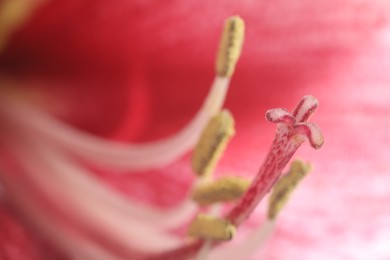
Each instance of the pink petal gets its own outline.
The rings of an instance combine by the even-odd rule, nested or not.
[[[213,76],[212,67],[215,49],[222,20],[232,13],[239,13],[247,20],[248,34],[242,60],[238,65],[228,103],[237,118],[238,132],[218,171],[255,172],[262,152],[268,147],[273,128],[258,122],[263,112],[270,107],[294,105],[294,100],[307,92],[319,97],[322,106],[318,116],[328,142],[318,154],[302,151],[301,156],[314,159],[315,171],[287,209],[276,233],[265,253],[267,259],[286,259],[293,255],[300,259],[365,259],[369,258],[386,259],[390,251],[380,246],[389,241],[389,212],[384,206],[389,199],[388,182],[389,112],[389,82],[388,1],[301,1],[288,5],[284,1],[235,3],[223,1],[208,3],[176,1],[166,4],[151,1],[146,3],[123,1],[118,2],[69,0],[65,1],[52,1],[33,18],[15,37],[6,52],[0,57],[1,73],[23,81],[27,88],[45,94],[44,106],[49,107],[51,112],[76,126],[96,134],[110,136],[119,140],[146,140],[155,139],[173,132],[188,121],[199,106]],[[113,177],[108,173],[101,178],[130,194],[129,187],[136,189],[132,194],[156,204],[169,204],[185,192],[175,183],[188,183],[187,177],[171,182],[165,179],[173,172],[182,171],[186,164],[185,160],[158,173],[161,178],[127,177]],[[161,182],[171,194],[161,194],[161,190],[154,188]],[[259,128],[263,134],[258,136]]]

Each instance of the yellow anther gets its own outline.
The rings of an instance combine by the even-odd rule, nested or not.
[[[0,53],[4,49],[9,38],[14,31],[26,21],[29,16],[33,13],[38,6],[47,0],[34,0],[36,1],[28,0],[4,0],[0,2]]]
[[[275,219],[281,210],[288,200],[289,196],[298,184],[307,174],[311,169],[310,164],[306,164],[300,161],[294,161],[292,164],[288,173],[281,177],[274,187],[271,194],[269,203],[268,212],[268,219]]]
[[[203,239],[224,240],[228,240],[232,239],[234,235],[236,230],[234,226],[227,220],[214,217],[202,214],[199,214],[196,218],[190,225],[188,231],[189,236],[198,238]]]
[[[217,162],[222,155],[228,142],[235,132],[234,129],[234,120],[230,112],[225,109],[211,119],[206,127],[203,131],[198,142],[193,154],[192,161],[192,167],[196,174],[200,176],[206,176],[210,174],[213,170]]]
[[[194,188],[192,195],[192,199],[198,203],[202,205],[209,205],[214,203],[223,202],[227,202],[235,200],[241,197],[243,193],[247,190],[250,184],[249,180],[240,177],[234,176],[227,176],[219,179],[215,181],[207,183],[203,183]]]
[[[240,56],[244,38],[245,25],[243,20],[239,16],[235,16],[228,18],[225,22],[224,29],[220,43],[216,64],[216,70],[218,75],[222,77],[231,77],[234,71],[237,61]]]

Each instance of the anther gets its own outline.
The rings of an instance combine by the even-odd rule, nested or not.
[[[225,109],[211,119],[201,135],[198,143],[194,151],[192,159],[192,165],[193,169],[197,175],[202,176],[208,176],[213,170],[217,162],[221,156],[228,142],[235,133],[234,128],[234,120],[230,112]]]
[[[243,193],[247,190],[250,184],[250,181],[244,178],[239,177],[235,176],[226,176],[212,182],[201,184],[195,187],[192,193],[192,199],[196,202],[201,205],[208,205],[221,202],[228,202],[233,201],[241,197]]]
[[[235,233],[236,229],[230,222],[224,219],[219,218],[201,214],[196,217],[190,225],[188,231],[189,236],[201,239],[224,240],[228,240],[232,239]]]
[[[244,22],[239,16],[234,16],[229,18],[225,21],[225,25],[221,40],[216,63],[216,70],[218,75],[222,77],[231,77],[234,71],[235,67],[237,61],[240,56],[243,43],[244,39],[244,34],[245,26]]]
[[[11,35],[17,28],[23,24],[34,11],[37,8],[46,1],[45,0],[41,1],[34,1],[12,0],[4,0],[0,2],[0,52],[3,51],[6,46],[8,40]]]
[[[294,161],[291,165],[289,172],[280,178],[280,179],[274,187],[271,194],[269,203],[268,212],[268,219],[275,219],[281,210],[288,200],[289,196],[296,187],[300,181],[304,178],[311,169],[311,166],[300,161]]]

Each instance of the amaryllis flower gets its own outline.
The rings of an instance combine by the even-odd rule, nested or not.
[[[109,259],[157,257],[182,250],[184,245],[200,245],[198,257],[246,259],[387,259],[390,255],[390,212],[386,205],[390,199],[388,150],[390,146],[389,91],[389,5],[386,0],[364,1],[247,1],[236,2],[230,1],[195,2],[172,1],[0,0],[0,10],[1,162],[0,259]],[[189,200],[189,192],[200,179],[192,172],[189,151],[194,146],[207,122],[223,103],[223,94],[231,79],[225,74],[215,77],[214,61],[224,20],[233,15],[240,15],[246,23],[245,43],[224,105],[235,117],[236,133],[214,171],[215,176],[240,176],[250,180],[255,177],[271,145],[275,128],[263,118],[268,109],[282,107],[288,110],[269,110],[267,119],[312,138],[313,125],[300,127],[300,113],[292,110],[302,96],[316,104],[308,93],[319,99],[322,104],[314,119],[326,135],[326,146],[315,152],[305,144],[297,155],[313,165],[313,171],[302,183],[275,222],[268,222],[263,202],[244,222],[245,207],[219,214],[239,227],[233,240],[221,244],[204,240],[190,240],[186,235],[188,224],[195,216],[198,206]]]

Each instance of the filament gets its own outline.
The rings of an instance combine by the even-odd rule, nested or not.
[[[2,98],[1,106],[7,117],[21,125],[25,128],[38,134],[42,137],[46,137],[75,154],[95,164],[117,168],[123,170],[144,170],[161,167],[172,162],[193,147],[197,141],[201,132],[210,118],[222,107],[225,98],[229,83],[229,78],[216,77],[212,87],[202,107],[188,125],[172,136],[158,141],[142,144],[127,144],[109,141],[76,129],[54,118],[34,107],[23,102]]]
[[[228,260],[245,259],[252,255],[257,251],[261,250],[269,239],[273,232],[275,228],[276,224],[276,220],[271,220],[267,219],[263,224],[258,227],[242,242],[236,245],[231,245],[228,247],[219,248],[214,250],[210,253],[209,259],[221,259]]]
[[[118,243],[126,248],[130,245],[142,250],[155,252],[172,247],[179,244],[180,240],[176,238],[166,234],[157,228],[153,227],[153,224],[132,216],[129,214],[125,214],[121,210],[98,197],[94,197],[89,193],[85,191],[89,188],[83,186],[79,187],[73,183],[66,182],[65,174],[58,173],[56,169],[52,168],[44,162],[55,152],[52,149],[50,154],[40,151],[37,146],[33,149],[26,149],[26,142],[24,142],[23,150],[17,149],[18,158],[28,172],[24,178],[30,179],[35,187],[43,193],[47,199],[57,200],[56,205],[61,205],[61,209],[68,214],[75,218],[77,222],[93,230],[99,230]],[[40,148],[45,144],[39,144]]]
[[[35,224],[36,227],[39,227],[39,231],[52,242],[59,246],[63,250],[67,252],[76,259],[90,259],[113,260],[119,260],[120,258],[114,255],[95,243],[94,241],[86,239],[81,233],[76,230],[66,227],[54,218],[44,214],[42,209],[36,205],[36,203],[32,200],[30,195],[25,192],[23,188],[17,186],[15,181],[3,176],[2,177],[2,181],[6,184],[8,193],[12,195],[12,200],[17,203],[22,214],[28,217],[28,221]]]

